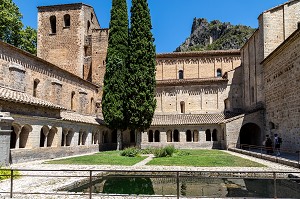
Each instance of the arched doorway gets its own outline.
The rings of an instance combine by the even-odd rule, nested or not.
[[[240,144],[243,145],[256,145],[260,146],[262,142],[261,137],[261,131],[260,127],[256,124],[252,123],[248,123],[244,125],[243,125],[240,131]]]

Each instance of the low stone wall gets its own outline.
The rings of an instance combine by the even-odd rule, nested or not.
[[[11,158],[10,162],[14,164],[15,163],[19,163],[32,161],[37,160],[51,159],[70,156],[85,154],[97,152],[99,151],[99,145],[93,145],[91,146],[77,146],[59,147],[55,147],[28,149],[11,149]]]
[[[227,150],[239,153],[250,156],[266,160],[273,162],[278,163],[289,166],[297,168],[300,168],[300,164],[298,162],[286,159],[281,157],[273,156],[265,154],[258,153],[245,150],[234,148],[230,148]]]

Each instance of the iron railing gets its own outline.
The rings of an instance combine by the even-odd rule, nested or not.
[[[93,189],[95,189],[95,181],[98,179],[121,179],[119,178],[152,179],[149,182],[155,181],[163,184],[167,182],[169,186],[174,186],[174,193],[166,195],[162,194],[153,194],[148,195],[144,193],[130,193],[131,199],[134,195],[138,198],[148,197],[155,197],[160,198],[164,197],[177,198],[185,198],[194,197],[192,198],[211,197],[208,195],[203,194],[188,196],[186,196],[184,188],[187,182],[191,183],[205,180],[208,181],[225,179],[234,181],[234,179],[239,179],[245,182],[252,182],[251,188],[253,185],[253,180],[267,180],[272,183],[268,187],[268,198],[284,198],[292,192],[286,190],[291,187],[290,183],[283,188],[282,181],[283,180],[293,184],[296,197],[290,196],[287,198],[298,198],[300,195],[300,172],[289,171],[283,172],[250,171],[169,171],[143,171],[121,170],[52,170],[6,169],[0,169],[0,171],[9,171],[11,174],[1,175],[9,178],[5,181],[0,183],[10,183],[9,189],[0,192],[0,196],[4,196],[5,194],[11,198],[17,195],[42,195],[65,196],[77,195],[84,196],[90,199],[106,196],[123,196],[125,199],[130,194],[119,193],[93,193]],[[87,190],[84,192],[69,192],[68,190],[73,188],[65,186],[61,189],[50,192],[47,190],[40,190],[33,192],[21,191],[15,190],[15,181],[20,180],[27,177],[33,181],[37,178],[40,178],[41,183],[46,178],[67,178],[71,179],[74,178],[72,185],[77,180],[76,186],[86,186]],[[258,190],[251,190],[257,194],[264,187],[258,187]],[[138,181],[138,187],[149,187],[148,185],[144,185]],[[263,198],[266,196],[261,196],[258,194],[256,198]],[[83,185],[78,185],[79,180]],[[21,177],[20,175],[15,173],[21,173]],[[130,183],[126,185],[130,187]],[[240,197],[245,197],[242,194]],[[215,195],[214,198],[218,198]]]

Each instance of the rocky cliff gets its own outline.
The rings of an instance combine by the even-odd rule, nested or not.
[[[242,47],[247,40],[253,33],[256,30],[248,26],[238,25],[233,25],[227,22],[224,23],[216,20],[209,22],[203,18],[194,18],[190,37],[187,38],[183,44],[178,47],[175,51],[178,52],[192,51],[211,50],[219,50],[234,49],[238,49]]]

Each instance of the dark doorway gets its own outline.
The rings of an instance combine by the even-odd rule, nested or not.
[[[243,144],[250,145],[256,145],[260,146],[262,142],[261,137],[261,131],[259,126],[253,123],[250,123],[243,125],[240,132],[240,144],[243,145]]]

